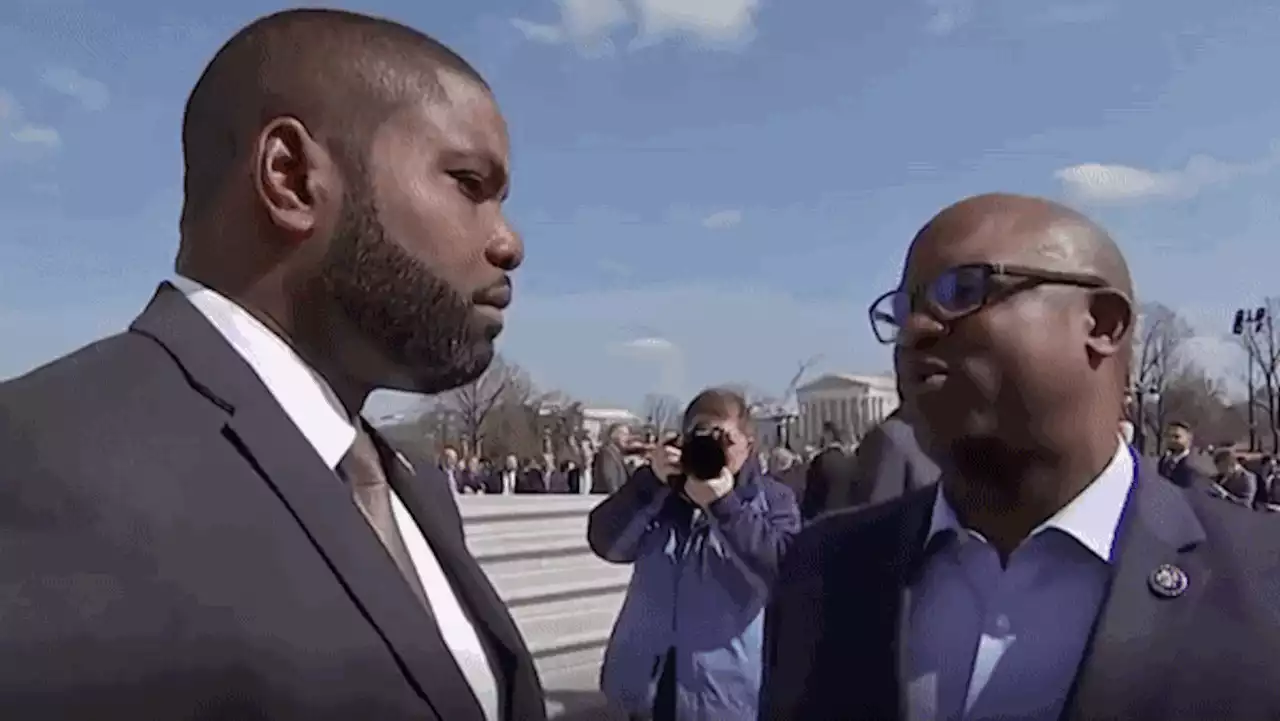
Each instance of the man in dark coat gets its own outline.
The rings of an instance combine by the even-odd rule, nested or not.
[[[625,484],[630,475],[625,460],[625,449],[630,439],[630,428],[624,424],[614,424],[607,429],[605,442],[595,455],[592,464],[592,493],[610,494],[615,492]]]
[[[832,423],[828,422],[823,425],[822,440],[824,447],[811,461],[806,474],[805,491],[801,506],[802,519],[808,521],[827,511],[837,507],[842,491],[852,483],[853,472],[853,460],[847,450],[847,439],[842,430]]]
[[[878,504],[898,498],[911,492],[931,485],[937,481],[940,472],[937,464],[922,449],[913,426],[905,417],[900,408],[871,430],[856,449],[847,493],[840,499],[839,508]]]
[[[308,10],[273,14],[238,32],[213,58],[189,98],[184,121],[185,197],[176,272],[127,330],[0,386],[0,656],[6,658],[0,700],[5,720],[398,721],[546,721],[545,702],[533,661],[508,611],[468,549],[453,494],[436,467],[414,471],[358,414],[375,387],[436,394],[474,380],[489,365],[523,246],[500,210],[507,191],[508,141],[503,119],[484,81],[461,58],[417,31],[383,20],[336,11]]]
[[[1116,424],[1130,367],[1136,311],[1126,262],[1106,233],[1082,215],[1050,201],[1011,195],[973,197],[945,210],[919,231],[908,254],[901,285],[872,305],[876,336],[901,348],[904,400],[924,428],[923,438],[943,468],[940,483],[879,506],[829,515],[800,533],[784,561],[766,622],[761,721],[875,721],[935,719],[1258,721],[1280,718],[1280,562],[1280,526],[1272,518],[1163,480],[1121,440]]]
[[[1193,488],[1207,489],[1209,485],[1208,476],[1197,467],[1193,458],[1194,436],[1189,424],[1176,420],[1166,427],[1164,436],[1165,450],[1159,462],[1159,470],[1162,476],[1169,479],[1182,488]]]

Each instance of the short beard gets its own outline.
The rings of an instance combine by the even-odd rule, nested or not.
[[[993,510],[1007,510],[1016,504],[1020,496],[1020,489],[1030,458],[1029,454],[1018,452],[1005,443],[991,437],[969,437],[952,442],[942,463],[960,476],[971,497],[968,501]]]
[[[358,187],[345,199],[341,217],[316,281],[317,299],[335,308],[393,367],[393,377],[366,379],[378,387],[427,394],[444,392],[478,379],[494,358],[493,341],[474,314],[474,306],[445,281],[391,240],[379,219],[368,190]]]

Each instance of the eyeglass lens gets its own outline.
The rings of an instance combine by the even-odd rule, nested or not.
[[[929,302],[948,315],[963,315],[980,307],[985,300],[989,290],[990,273],[985,267],[962,266],[947,270],[932,281],[924,290],[923,294]],[[898,329],[906,323],[913,309],[913,294],[905,290],[900,290],[885,298],[885,302],[889,307],[882,311],[875,313],[877,334],[886,339],[896,336]]]

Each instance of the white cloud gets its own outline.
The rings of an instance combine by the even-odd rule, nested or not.
[[[664,354],[678,352],[678,347],[671,341],[665,338],[654,336],[647,336],[632,339],[619,344],[619,348],[625,351],[634,352]]]
[[[1065,193],[1076,202],[1096,204],[1124,204],[1159,200],[1191,198],[1207,188],[1229,182],[1242,176],[1269,172],[1280,162],[1280,145],[1262,158],[1253,162],[1231,163],[1202,155],[1192,157],[1182,169],[1158,171],[1117,164],[1087,163],[1063,168],[1054,172],[1054,176],[1061,184]]]
[[[61,143],[60,135],[55,128],[28,121],[25,117],[21,106],[15,98],[4,90],[0,90],[0,149],[6,144],[2,141],[7,140],[16,145],[25,147],[50,150],[58,148]],[[5,159],[0,154],[0,160]]]
[[[557,0],[560,7],[560,21],[554,24],[535,23],[521,19],[512,19],[513,24],[530,40],[550,44],[571,43],[587,54],[597,55],[610,53],[613,49],[612,33],[630,22],[630,14],[626,5],[620,0]]]
[[[947,36],[971,20],[974,12],[974,0],[925,0],[930,12],[930,16],[925,26],[925,30],[929,33],[938,36]]]
[[[100,81],[85,76],[73,68],[65,67],[49,67],[41,74],[41,82],[54,91],[75,99],[87,110],[96,111],[104,109],[109,103],[110,95],[107,86]]]
[[[52,149],[60,147],[61,139],[57,130],[52,127],[29,124],[25,124],[10,132],[10,137],[18,143],[36,145]]]
[[[755,33],[755,19],[761,0],[557,0],[560,18],[556,23],[542,23],[516,18],[511,23],[531,41],[550,44],[571,44],[587,55],[606,55],[614,51],[614,36],[625,28],[636,28],[629,47],[636,48],[649,46],[670,38],[684,38],[701,45],[725,48],[740,47],[751,40]]]
[[[755,35],[754,18],[759,9],[760,0],[635,0],[641,37],[655,40],[675,36],[686,36],[712,45],[729,46],[748,41]]]
[[[702,224],[705,228],[712,229],[726,229],[739,225],[743,219],[743,214],[741,210],[733,209],[728,209],[715,212],[708,215],[701,220]]]
[[[648,335],[631,339],[618,344],[615,349],[615,354],[637,361],[648,366],[651,387],[659,393],[677,396],[687,392],[687,381],[685,359],[683,349],[670,339],[655,335]]]

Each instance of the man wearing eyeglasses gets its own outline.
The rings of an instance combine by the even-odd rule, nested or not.
[[[1257,522],[1265,516],[1170,483],[1132,453],[1117,430],[1133,347],[1134,297],[1125,260],[1104,231],[1082,215],[1050,201],[1008,194],[969,198],[942,211],[918,233],[909,250],[901,285],[878,299],[869,311],[877,339],[893,345],[905,404],[922,428],[921,438],[942,467],[940,483],[879,507],[830,515],[800,534],[784,562],[767,616],[761,715],[763,721],[939,721],[957,719],[1203,721],[1280,719],[1280,603],[1280,525]]]

